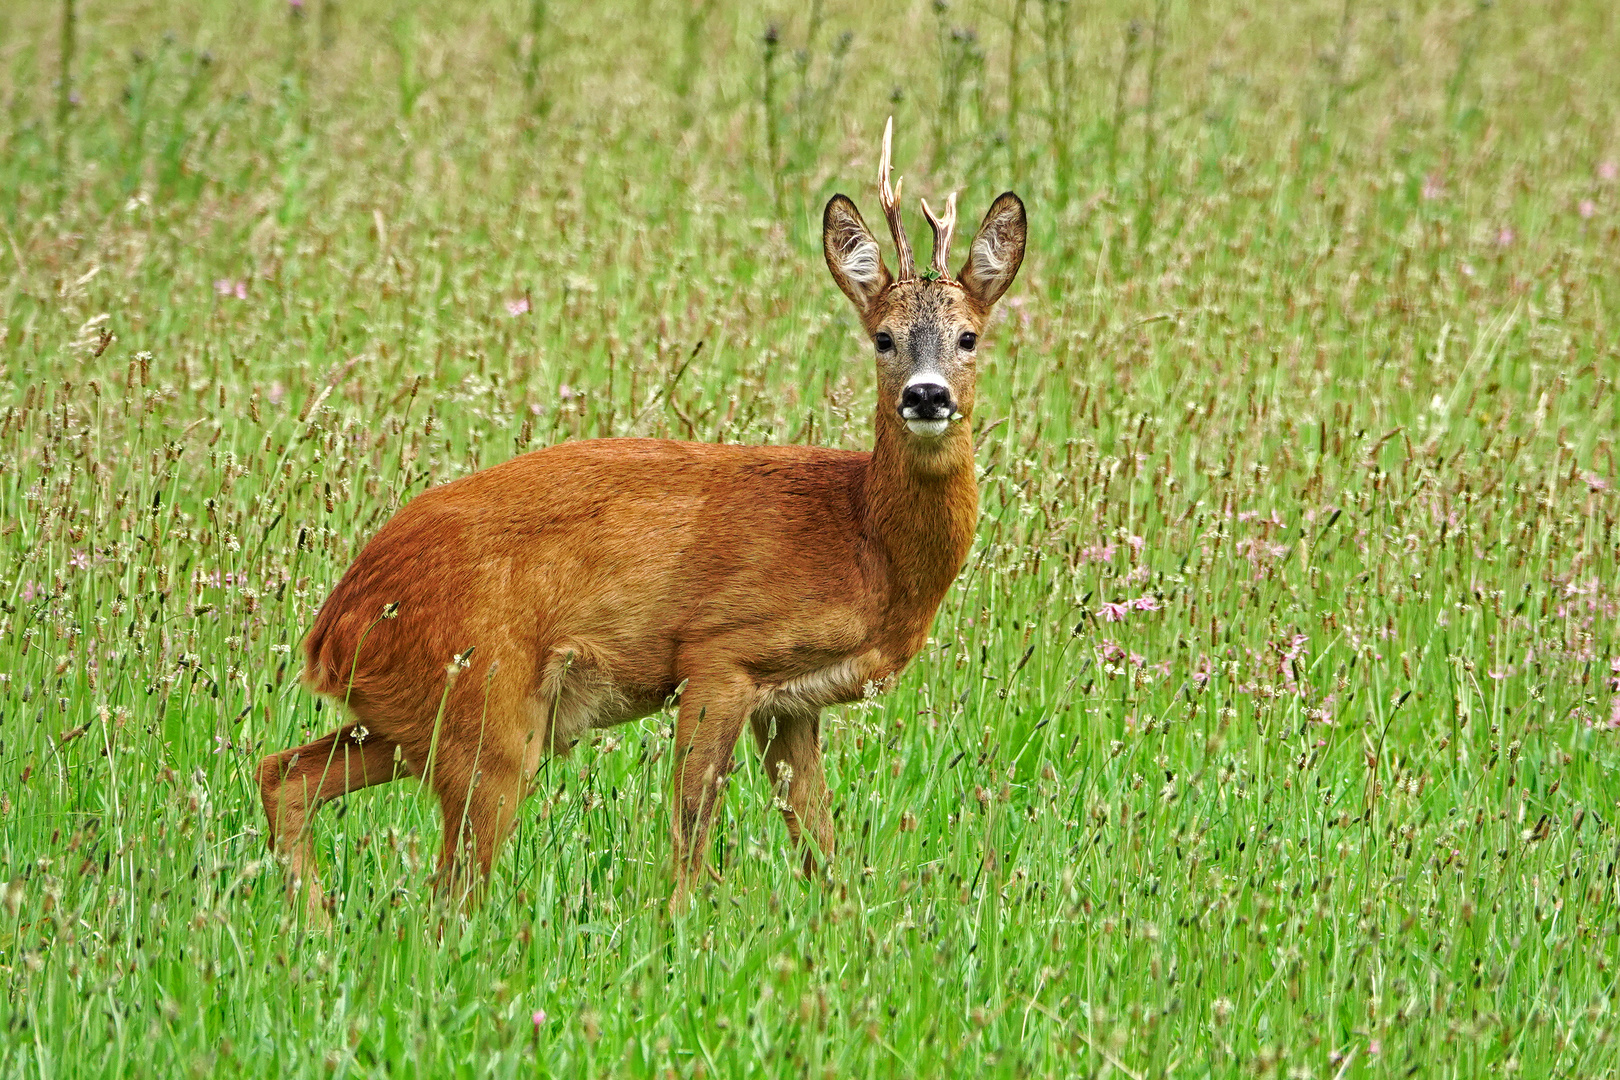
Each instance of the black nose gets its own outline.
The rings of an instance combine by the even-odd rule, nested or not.
[[[927,420],[948,419],[957,409],[949,386],[935,383],[914,383],[905,387],[900,400],[900,413],[903,418]]]

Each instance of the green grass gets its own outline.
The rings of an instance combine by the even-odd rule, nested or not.
[[[60,4],[0,7],[0,960],[0,1073],[9,1076],[1467,1076],[1620,1074],[1620,853],[1618,386],[1620,370],[1620,19],[1612,5],[1056,3],[828,4],[807,15],[732,3],[394,5],[375,0],[79,2],[64,87]],[[891,111],[908,195],[962,191],[964,230],[1008,186],[1031,206],[1030,253],[981,365],[981,538],[924,651],[887,697],[834,711],[827,749],[842,845],[831,890],[801,880],[751,753],[728,797],[714,852],[724,876],[683,920],[668,918],[667,715],[619,729],[548,769],[479,913],[462,923],[433,909],[426,879],[438,832],[431,802],[402,783],[324,810],[316,833],[339,928],[312,934],[285,907],[251,782],[255,758],[335,726],[296,682],[299,642],[325,592],[381,521],[423,487],[561,439],[637,433],[723,441],[867,445],[873,362],[819,255],[819,208],[838,189],[875,215],[876,138]]]

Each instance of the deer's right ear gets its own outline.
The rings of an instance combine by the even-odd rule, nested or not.
[[[823,234],[824,253],[829,268],[835,281],[864,317],[874,302],[891,283],[892,278],[882,259],[877,241],[865,224],[857,208],[846,196],[839,194],[830,199],[824,211]]]

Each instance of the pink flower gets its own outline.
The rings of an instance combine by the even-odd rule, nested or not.
[[[1435,174],[1429,174],[1424,180],[1421,191],[1421,198],[1426,201],[1431,201],[1441,198],[1445,193],[1440,178]]]
[[[1028,326],[1031,320],[1031,313],[1027,306],[1027,297],[1021,295],[1008,300],[1008,306],[1018,314],[1021,326]]]
[[[572,400],[577,396],[575,391],[567,384],[561,384],[558,389],[558,396],[561,400],[566,401]]]
[[[1161,611],[1161,604],[1155,596],[1145,595],[1130,600],[1129,605],[1132,609],[1142,611]]]
[[[1620,167],[1614,160],[1610,160],[1600,163],[1597,167],[1597,174],[1600,179],[1611,182],[1620,176]]]
[[[232,296],[238,299],[247,299],[247,284],[246,280],[230,279],[216,279],[213,284],[214,290],[218,295],[227,297]]]
[[[1140,555],[1145,546],[1145,539],[1140,536],[1132,535],[1127,537],[1126,542],[1131,548],[1134,554]]]
[[[37,590],[34,582],[28,582],[23,585],[21,592],[22,599],[26,602],[30,602],[35,598]]]
[[[529,298],[526,296],[506,300],[505,307],[509,315],[516,317],[529,312],[531,307]]]
[[[283,401],[286,391],[282,383],[278,381],[273,381],[268,392],[268,399],[272,405],[278,405]]]
[[[1516,235],[1513,229],[1507,226],[1502,226],[1497,233],[1496,242],[1499,247],[1506,247],[1512,245],[1516,238]]]
[[[1126,650],[1115,642],[1109,639],[1103,639],[1100,644],[1103,659],[1108,662],[1113,662],[1125,658]]]
[[[68,563],[69,567],[76,569],[87,569],[90,564],[88,554],[82,549],[75,549],[72,553]]]
[[[1106,602],[1101,605],[1099,613],[1105,622],[1120,622],[1126,620],[1130,609],[1128,603],[1116,602]]]
[[[1577,209],[1580,216],[1584,219],[1589,219],[1593,217],[1596,209],[1594,200],[1590,199],[1584,199],[1579,202]]]
[[[548,1018],[547,1014],[544,1009],[536,1009],[532,1015],[532,1023],[536,1033],[547,1022]]]
[[[1116,545],[1107,541],[1081,549],[1080,554],[1082,561],[1111,562],[1117,550]]]

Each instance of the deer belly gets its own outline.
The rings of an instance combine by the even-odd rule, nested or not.
[[[817,709],[835,704],[858,700],[863,697],[867,686],[880,679],[884,665],[881,655],[874,650],[866,653],[844,659],[765,687],[763,707],[787,709]]]

